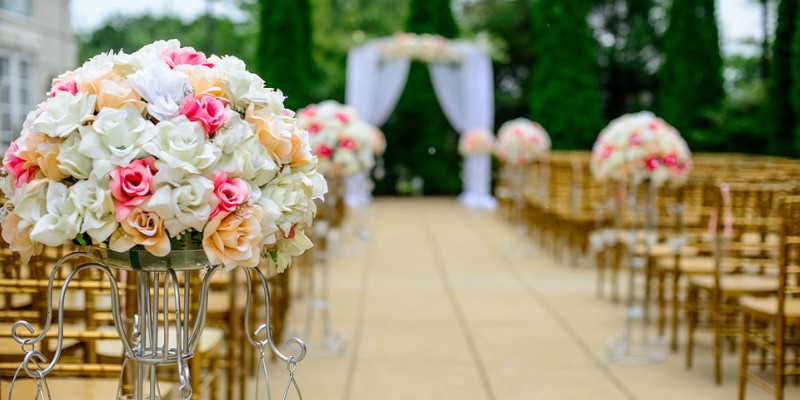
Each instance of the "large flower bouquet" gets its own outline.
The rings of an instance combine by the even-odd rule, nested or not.
[[[495,146],[495,156],[508,165],[517,166],[521,166],[539,159],[549,153],[551,145],[550,139],[547,133],[539,124],[523,118],[520,118],[506,122],[501,126]]]
[[[448,39],[438,35],[426,34],[402,33],[397,33],[390,39],[384,42],[381,49],[383,57],[390,59],[404,58],[429,63],[459,63],[464,59],[463,51],[458,42],[448,40]]]
[[[167,256],[173,250],[200,245],[213,265],[256,267],[263,258],[282,272],[292,259],[313,245],[304,234],[316,211],[313,199],[321,198],[327,189],[325,179],[316,171],[317,161],[311,152],[307,133],[299,128],[291,110],[284,109],[282,92],[266,88],[262,79],[246,70],[244,62],[232,56],[210,57],[172,40],[155,42],[131,54],[109,52],[94,57],[79,68],[55,78],[48,98],[27,115],[20,137],[12,143],[5,154],[0,185],[7,200],[3,209],[2,236],[14,251],[21,253],[24,262],[47,246],[58,246],[73,241],[81,245],[106,245],[115,252],[125,252],[138,245],[156,256]]]
[[[639,183],[649,179],[659,186],[666,183],[677,185],[684,183],[692,166],[691,153],[686,143],[677,130],[650,112],[641,112],[633,114],[626,114],[612,121],[600,134],[593,148],[591,162],[592,172],[596,179],[603,180],[613,179],[618,181]]]
[[[327,175],[336,175],[347,176],[362,172],[368,172],[375,164],[373,128],[359,119],[353,109],[332,100],[328,100],[306,107],[298,112],[298,120],[300,127],[308,131],[312,150],[319,160],[319,171]]]
[[[474,129],[463,134],[460,138],[458,146],[459,155],[465,156],[483,154],[491,154],[494,147],[494,135],[490,132],[484,129]]]

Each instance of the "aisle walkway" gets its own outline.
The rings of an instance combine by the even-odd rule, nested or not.
[[[515,238],[509,226],[494,215],[467,212],[452,199],[380,199],[374,204],[369,224],[373,235],[369,245],[358,254],[336,256],[331,267],[331,298],[334,328],[347,335],[349,348],[343,356],[333,357],[310,354],[297,371],[305,399],[319,400],[560,399],[732,399],[736,398],[736,371],[729,367],[725,374],[725,384],[719,388],[712,383],[711,358],[706,349],[698,349],[695,370],[689,371],[683,368],[683,353],[673,354],[666,363],[645,367],[626,367],[607,364],[602,357],[606,339],[619,334],[622,321],[622,307],[594,296],[594,271],[589,265],[570,267],[537,250],[525,260],[507,257]],[[289,326],[301,327],[305,313],[304,303],[296,300]],[[749,392],[750,400],[770,398],[754,386]],[[276,364],[271,376],[276,385],[286,374]],[[725,365],[735,365],[733,355]]]

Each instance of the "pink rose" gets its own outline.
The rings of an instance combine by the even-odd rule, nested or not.
[[[337,112],[335,115],[336,118],[341,122],[346,124],[347,123],[350,121],[350,116],[343,112]]]
[[[123,167],[118,167],[110,172],[110,179],[109,188],[114,199],[116,210],[116,218],[117,222],[121,222],[127,218],[132,209],[140,205],[152,195],[154,191],[153,184],[153,177],[157,170],[155,169],[153,156],[148,158],[135,160],[127,166]]]
[[[331,148],[325,145],[320,145],[317,150],[317,155],[327,158],[331,156],[332,152]]]
[[[33,180],[39,169],[37,162],[30,162],[20,157],[16,154],[20,148],[16,140],[11,143],[4,156],[3,162],[3,166],[6,171],[11,174],[14,180],[15,187],[19,188]]]
[[[341,144],[341,147],[350,150],[355,149],[356,145],[355,141],[351,139],[347,138],[349,139],[345,139]]]
[[[196,51],[193,47],[185,47],[180,49],[170,48],[163,51],[161,55],[161,60],[165,62],[171,69],[178,65],[202,65],[210,68],[214,67],[213,63],[208,63],[204,54],[204,53]]]
[[[308,130],[310,134],[315,134],[319,133],[320,129],[321,129],[319,124],[315,122],[316,123],[312,123]]]
[[[603,148],[602,153],[602,157],[605,159],[609,158],[613,153],[614,152],[614,148],[612,146],[606,145]]]
[[[639,135],[637,134],[633,134],[629,139],[629,144],[632,146],[637,146],[641,144],[641,140]]]
[[[74,81],[58,81],[53,83],[51,90],[48,94],[52,97],[56,96],[57,92],[62,91],[68,92],[72,94],[72,95],[76,95],[78,91],[77,82],[73,80]]]
[[[232,212],[247,201],[249,194],[249,188],[246,182],[239,178],[228,178],[227,174],[223,172],[216,173],[214,184],[214,195],[219,199],[219,203],[210,216],[211,220],[219,214],[223,212],[228,213]]]
[[[656,157],[651,157],[645,160],[645,162],[646,167],[649,171],[653,171],[657,169],[660,165],[661,164],[660,160]]]
[[[226,102],[218,98],[211,95],[203,94],[198,101],[191,95],[184,98],[179,111],[180,114],[185,116],[190,120],[202,123],[208,137],[219,129],[227,120],[227,116],[225,112],[226,106]]]
[[[677,167],[678,165],[677,157],[673,154],[672,154],[665,157],[664,156],[663,162],[665,165],[673,167]]]
[[[654,131],[658,129],[660,125],[658,121],[653,121],[649,123],[648,128],[653,131]]]
[[[316,105],[312,105],[302,110],[301,113],[303,117],[311,118],[315,116],[316,114],[317,107]]]

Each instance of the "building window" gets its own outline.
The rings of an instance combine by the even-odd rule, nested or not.
[[[30,16],[32,15],[32,8],[31,4],[32,0],[0,0],[0,10],[4,10],[23,15]]]
[[[27,113],[32,109],[32,64],[28,56],[20,53],[0,51],[0,147],[5,148],[18,136]]]

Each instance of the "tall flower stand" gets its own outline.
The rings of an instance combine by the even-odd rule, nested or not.
[[[116,393],[113,398],[119,400],[154,400],[163,398],[160,387],[158,369],[165,366],[177,366],[177,376],[170,380],[178,383],[177,398],[184,400],[192,398],[191,374],[201,371],[190,371],[189,360],[194,357],[205,326],[210,283],[215,274],[225,267],[209,265],[203,249],[180,250],[172,251],[167,257],[155,257],[145,250],[133,249],[126,253],[117,253],[101,247],[88,247],[83,251],[74,252],[63,257],[55,264],[49,278],[46,323],[37,337],[29,338],[35,331],[28,321],[18,321],[12,327],[12,339],[22,346],[24,357],[11,383],[9,398],[13,392],[15,383],[23,373],[35,381],[37,388],[37,399],[58,398],[58,392],[51,395],[46,377],[58,364],[63,349],[65,300],[70,284],[78,273],[85,270],[97,270],[108,279],[111,296],[111,312],[115,328],[124,349],[124,359]],[[290,374],[284,393],[284,398],[292,388],[302,398],[294,376],[298,364],[306,356],[306,345],[298,338],[290,338],[284,347],[294,344],[299,349],[295,355],[285,355],[274,343],[270,329],[269,289],[265,275],[258,269],[243,268],[247,284],[246,300],[243,324],[247,340],[259,353],[255,398],[261,398],[264,389],[271,399],[266,361],[269,352],[286,364]],[[49,339],[53,311],[52,300],[54,285],[60,269],[70,261],[80,261],[79,265],[70,271],[63,283],[58,301],[56,348],[51,360],[36,349],[38,344]],[[112,270],[126,270],[135,281],[136,298],[134,315],[126,317],[122,311],[119,284]],[[254,288],[261,289],[266,300],[264,322],[257,321],[255,327],[250,319],[250,307]],[[198,296],[196,309],[192,310],[193,296]],[[192,284],[192,279],[201,279],[200,285]],[[20,329],[27,330],[27,336]]]
[[[525,258],[529,256],[532,251],[528,234],[528,229],[526,197],[525,189],[528,185],[530,180],[530,168],[527,166],[506,166],[503,171],[503,180],[509,188],[510,202],[510,219],[513,225],[517,237],[517,241],[509,251],[510,256],[517,258]]]
[[[631,184],[627,203],[631,217],[631,229],[627,232],[622,229],[622,214],[618,206],[615,218],[618,234],[625,243],[624,249],[628,254],[629,268],[625,318],[622,335],[607,342],[606,357],[611,363],[631,365],[644,365],[662,362],[666,359],[666,341],[662,338],[651,338],[650,328],[649,281],[651,265],[649,261],[652,247],[657,241],[657,208],[656,204],[657,186],[652,182],[648,182],[645,204],[640,207],[638,199],[638,184]],[[643,256],[634,256],[634,249],[639,239],[640,231],[643,236],[645,250]],[[644,293],[637,293],[636,276],[645,276]]]
[[[306,278],[306,292],[308,296],[303,336],[308,340],[308,346],[313,349],[315,354],[334,356],[341,355],[346,351],[347,339],[346,335],[333,329],[331,321],[331,307],[329,299],[329,280],[330,258],[334,246],[341,246],[339,232],[342,226],[345,202],[344,181],[340,176],[328,178],[330,195],[326,197],[325,202],[318,205],[317,219],[314,226],[315,246],[311,252],[311,260]]]

